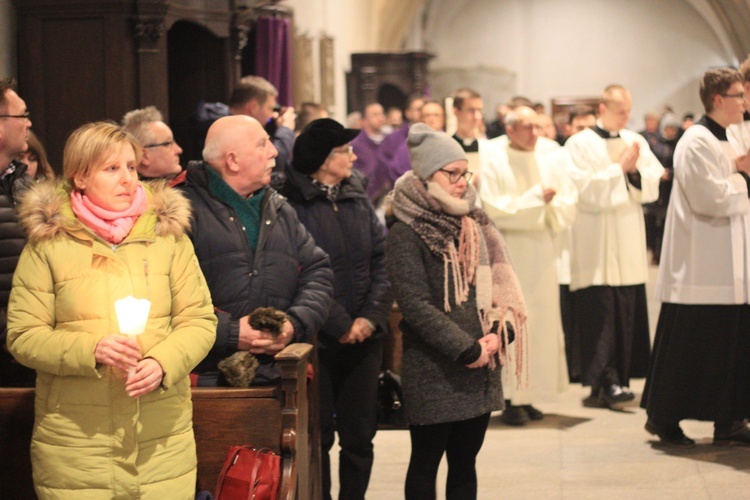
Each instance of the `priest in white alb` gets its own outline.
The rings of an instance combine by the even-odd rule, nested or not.
[[[567,165],[570,160],[563,149],[541,152],[538,147],[537,113],[529,107],[521,106],[509,112],[505,118],[507,141],[495,144],[486,164],[480,191],[483,207],[504,236],[518,276],[527,306],[529,333],[529,384],[520,388],[513,368],[505,369],[503,387],[506,398],[506,408],[501,417],[502,421],[510,425],[523,425],[530,419],[541,419],[544,414],[531,404],[554,399],[558,393],[566,389],[568,377],[565,359],[564,341],[559,304],[559,291],[557,275],[555,236],[569,226],[575,217],[577,197],[576,188],[566,176]]]
[[[644,377],[648,368],[649,345],[649,328],[645,285],[648,275],[644,220],[642,205],[658,199],[660,179],[664,170],[641,135],[626,129],[632,107],[631,92],[619,85],[610,85],[603,92],[596,126],[571,136],[565,146],[572,160],[569,176],[579,191],[578,214],[571,232],[571,288],[574,305],[574,336],[580,348],[581,384],[591,387],[591,395],[583,401],[585,406],[611,408],[635,398],[629,388],[630,376]]]

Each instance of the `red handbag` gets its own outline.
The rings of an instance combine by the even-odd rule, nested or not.
[[[259,449],[247,445],[230,447],[222,468],[217,484],[215,496],[215,500],[277,500],[281,473],[281,457],[267,448]]]

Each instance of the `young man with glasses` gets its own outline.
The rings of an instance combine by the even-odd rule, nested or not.
[[[743,79],[743,98],[744,112],[743,119],[740,123],[728,125],[726,132],[729,142],[733,145],[738,154],[747,154],[750,149],[750,100],[747,99],[750,97],[750,55],[740,64],[739,71]]]
[[[143,148],[143,155],[137,169],[141,179],[152,179],[163,178],[170,179],[170,185],[175,186],[184,180],[185,175],[180,164],[180,155],[183,151],[175,140],[171,129],[163,120],[162,115],[155,106],[129,111],[122,119],[122,126],[124,130],[132,134]]]
[[[9,78],[0,80],[0,386],[34,386],[35,373],[16,363],[6,350],[6,328],[7,308],[13,276],[19,257],[26,243],[25,236],[16,215],[15,202],[19,195],[31,183],[31,178],[26,175],[26,165],[13,159],[28,149],[27,140],[29,130],[31,126],[30,116],[25,103],[14,90],[15,81]]]
[[[529,322],[529,382],[527,388],[521,389],[515,377],[514,359],[504,373],[504,383],[506,406],[500,420],[509,425],[525,425],[529,420],[543,419],[543,413],[531,404],[543,401],[554,401],[558,393],[568,388],[556,262],[556,238],[558,233],[566,230],[575,217],[577,190],[566,175],[569,158],[560,147],[550,153],[538,149],[539,130],[537,126],[537,113],[529,107],[519,106],[508,112],[504,118],[508,141],[491,143],[495,149],[485,165],[480,192],[483,208],[504,236],[527,303]]]
[[[705,109],[705,115],[685,132],[677,145],[674,156],[674,182],[667,214],[662,255],[655,297],[662,302],[656,333],[653,357],[641,404],[647,411],[646,431],[659,437],[663,445],[691,447],[696,443],[684,434],[679,424],[684,418],[714,422],[713,443],[717,445],[750,445],[750,433],[745,420],[750,413],[750,371],[747,360],[750,355],[750,344],[747,339],[750,328],[750,258],[747,251],[750,240],[750,157],[746,151],[736,152],[728,139],[727,127],[743,122],[744,104],[743,77],[734,69],[720,68],[707,71],[701,80],[700,97]]]

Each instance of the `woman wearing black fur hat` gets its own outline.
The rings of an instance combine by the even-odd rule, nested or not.
[[[329,452],[334,442],[334,433],[338,431],[341,448],[339,464],[340,499],[363,499],[368,485],[374,455],[372,442],[377,428],[377,396],[378,376],[382,362],[383,338],[388,333],[388,318],[393,302],[384,266],[384,228],[379,222],[369,201],[360,174],[353,174],[352,167],[356,158],[349,143],[360,131],[345,128],[332,119],[317,119],[304,128],[294,145],[292,167],[287,173],[287,180],[281,190],[319,246],[328,253],[334,273],[334,299],[328,319],[318,334],[321,394],[321,419],[324,498],[330,498],[330,469]]]

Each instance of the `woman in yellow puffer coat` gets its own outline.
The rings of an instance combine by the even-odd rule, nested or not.
[[[29,235],[15,274],[9,307],[8,347],[19,362],[37,371],[34,430],[31,445],[34,485],[39,498],[189,499],[195,496],[196,459],[189,374],[214,344],[216,322],[210,295],[186,232],[190,216],[189,202],[164,184],[145,186],[136,178],[140,149],[135,140],[112,123],[91,123],[71,134],[64,151],[63,185],[39,184],[23,200],[18,213]],[[151,307],[145,331],[136,339],[120,334],[114,302],[127,296],[150,299]]]

